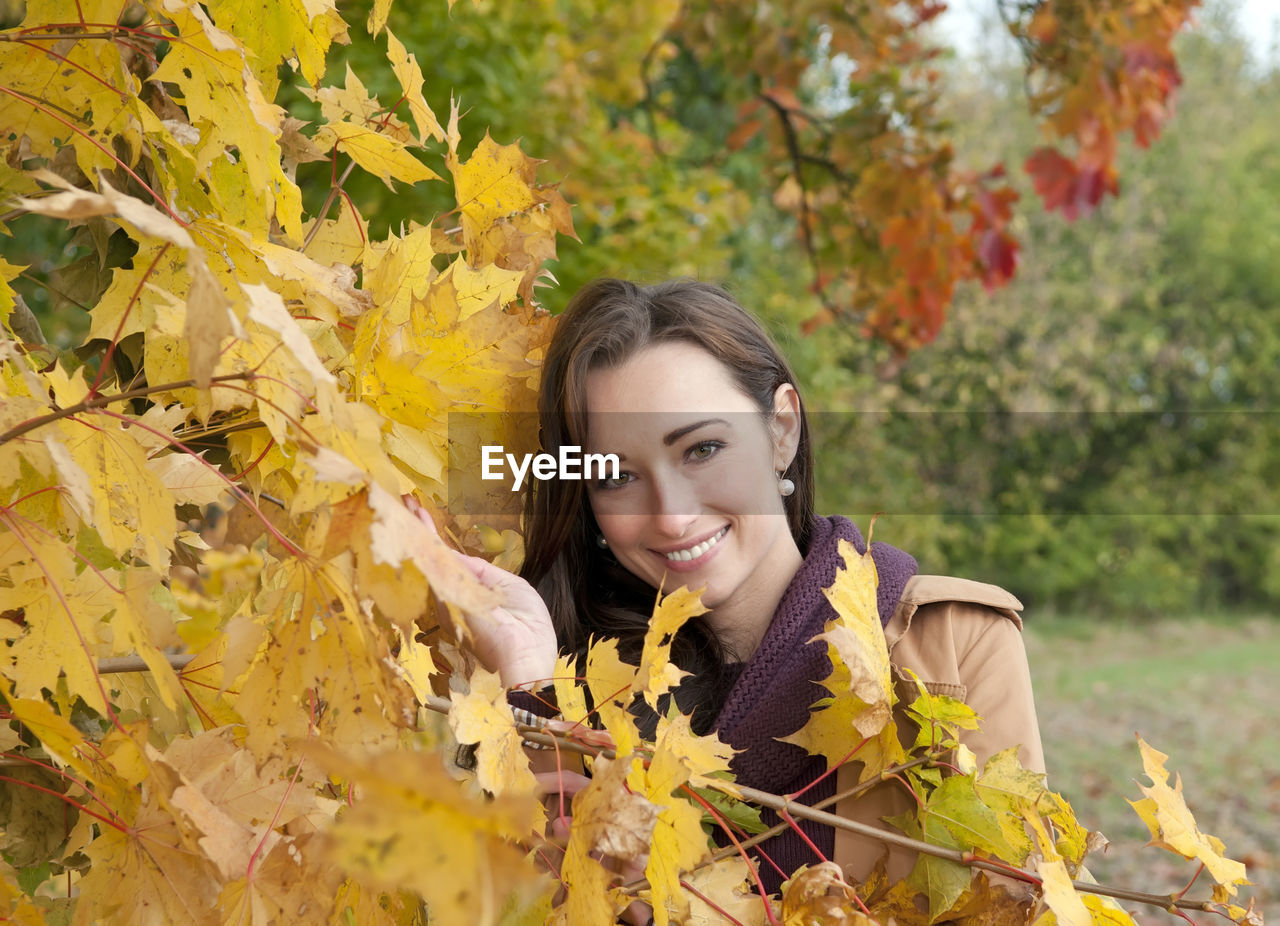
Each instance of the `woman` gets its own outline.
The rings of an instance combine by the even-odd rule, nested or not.
[[[697,282],[670,282],[647,287],[607,278],[584,287],[562,315],[544,364],[540,403],[543,448],[554,455],[562,445],[620,457],[619,473],[590,483],[565,480],[534,481],[526,498],[526,560],[519,579],[477,560],[471,561],[484,582],[506,591],[507,606],[480,642],[477,654],[512,687],[540,687],[552,674],[556,650],[580,654],[590,637],[614,637],[623,656],[637,661],[657,588],[701,587],[709,613],[685,625],[672,649],[673,661],[691,673],[675,694],[699,733],[713,730],[739,751],[733,765],[738,782],[778,794],[798,791],[825,771],[825,761],[777,739],[797,731],[825,690],[817,683],[831,671],[824,645],[809,642],[832,614],[821,591],[835,580],[840,537],[864,549],[858,529],[845,518],[813,517],[814,459],[805,411],[790,368],[759,324],[721,288]],[[1020,745],[1023,766],[1040,771],[1042,757],[1015,597],[999,588],[959,579],[919,575],[912,556],[885,543],[871,545],[879,576],[878,609],[900,682],[909,668],[933,691],[963,698],[983,717],[982,730],[966,741],[980,761],[1009,746]],[[825,856],[842,865],[851,884],[864,878],[883,849],[877,842],[805,822],[805,831]],[[867,823],[911,808],[910,796],[891,782],[836,810]],[[818,860],[798,834],[786,832],[761,846],[785,873]],[[843,769],[804,794],[810,804],[834,794]],[[905,877],[913,859],[903,851],[889,857],[890,878]],[[783,877],[769,865],[760,867],[767,889],[776,890]]]

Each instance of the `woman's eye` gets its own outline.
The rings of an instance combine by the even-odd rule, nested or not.
[[[608,490],[621,488],[629,483],[634,479],[633,474],[626,472],[621,472],[614,476],[606,477],[598,480],[597,487],[601,489]]]
[[[704,461],[712,457],[717,452],[724,447],[723,442],[719,441],[709,440],[700,442],[692,447],[688,453],[689,458],[695,461]]]

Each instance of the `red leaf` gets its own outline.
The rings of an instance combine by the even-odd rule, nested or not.
[[[1118,185],[1113,168],[1108,165],[1091,164],[1082,168],[1055,150],[1041,146],[1026,160],[1025,169],[1031,176],[1036,190],[1049,210],[1061,209],[1065,218],[1070,221],[1091,213],[1106,193],[1118,194]]]
[[[729,150],[739,150],[761,130],[764,122],[760,119],[751,119],[738,125],[727,137],[725,144]]]
[[[987,230],[982,236],[978,249],[978,256],[984,267],[983,278],[983,285],[989,291],[1007,282],[1013,275],[1016,269],[1018,244],[1011,236],[993,228]]]
[[[1074,163],[1053,148],[1039,147],[1026,160],[1024,168],[1031,177],[1036,191],[1048,210],[1061,208],[1065,209],[1074,199],[1074,191],[1077,170]]]

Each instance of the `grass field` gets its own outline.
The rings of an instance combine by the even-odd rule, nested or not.
[[[1137,781],[1145,783],[1135,733],[1169,756],[1168,770],[1182,775],[1184,794],[1201,830],[1225,841],[1228,856],[1246,863],[1259,909],[1274,923],[1280,915],[1280,619],[1174,620],[1127,625],[1092,620],[1029,617],[1025,635],[1035,686],[1051,787],[1063,793],[1072,803],[1081,822],[1112,840],[1107,853],[1091,857],[1090,870],[1100,882],[1158,893],[1176,892],[1186,885],[1198,866],[1157,848],[1143,848],[1148,832],[1125,799],[1141,799]],[[1186,922],[1155,908],[1125,904],[1143,926]],[[1188,897],[1207,897],[1211,883],[1206,879],[1192,887]],[[1191,914],[1196,923],[1226,922],[1210,914]]]

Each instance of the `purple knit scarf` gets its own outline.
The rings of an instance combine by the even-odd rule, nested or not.
[[[778,794],[794,793],[826,770],[825,760],[777,739],[798,731],[809,718],[811,704],[829,693],[818,683],[832,671],[825,644],[810,642],[835,614],[822,590],[832,585],[843,562],[838,551],[838,539],[851,541],[860,554],[867,549],[858,528],[844,516],[815,518],[808,553],[784,594],[765,637],[731,689],[714,727],[722,740],[740,751],[731,764],[739,784]],[[876,541],[871,548],[878,575],[877,606],[883,626],[892,616],[908,580],[917,573],[918,565],[909,553]],[[788,875],[801,864],[818,862],[797,833],[788,830],[760,846]],[[832,827],[805,824],[805,830],[829,859],[834,843]],[[834,774],[801,798],[811,804],[835,793]],[[768,891],[776,891],[783,878],[765,862],[760,871]]]

